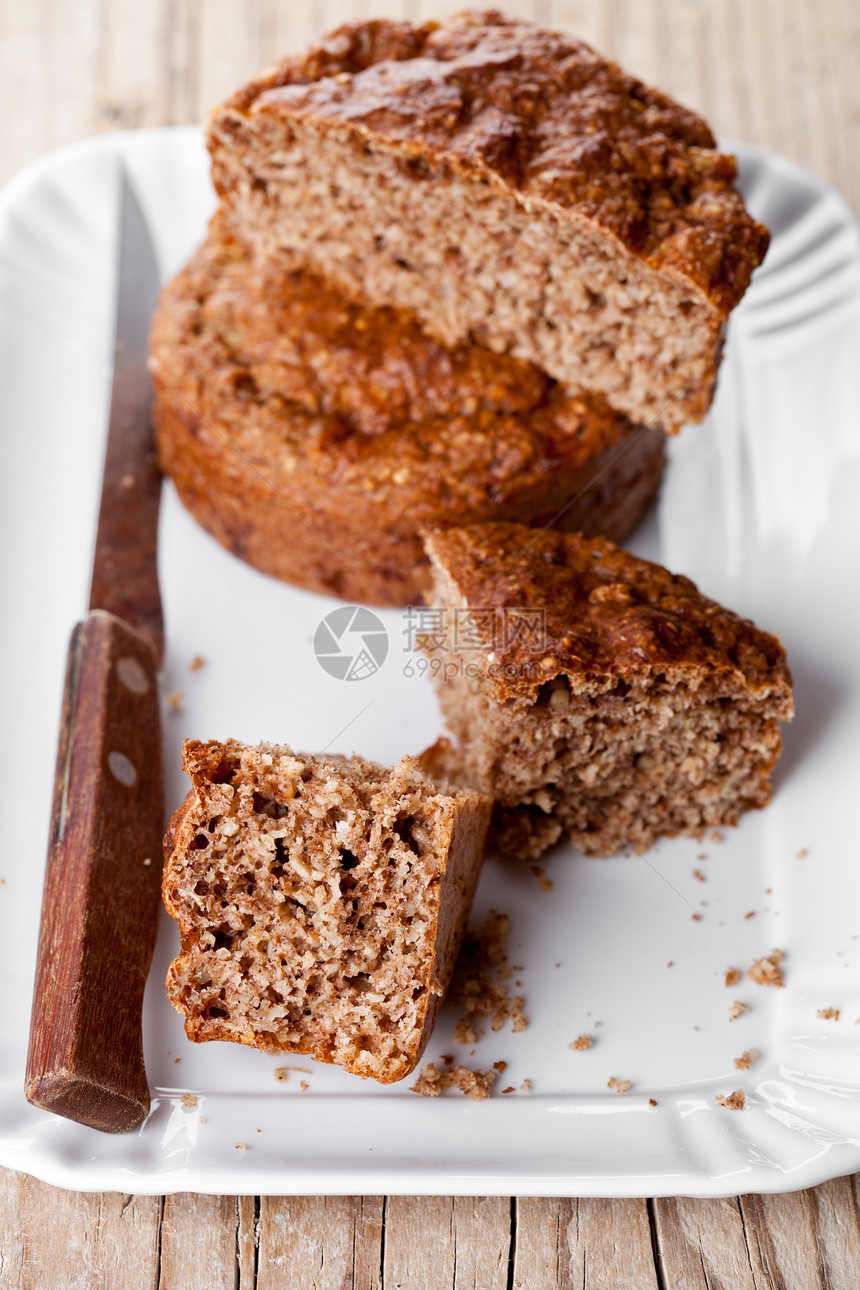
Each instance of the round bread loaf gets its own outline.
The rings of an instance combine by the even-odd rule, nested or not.
[[[353,601],[394,606],[420,602],[431,581],[419,533],[424,528],[505,519],[622,540],[645,512],[659,485],[665,448],[663,432],[635,424],[594,395],[574,395],[535,366],[468,342],[451,349],[427,337],[408,313],[350,302],[302,265],[285,257],[258,257],[228,237],[216,216],[207,240],[162,294],[151,338],[155,429],[160,463],[190,513],[225,547],[258,569],[296,585]]]

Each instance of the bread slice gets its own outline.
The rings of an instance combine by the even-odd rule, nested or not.
[[[587,854],[607,855],[629,844],[643,850],[661,835],[700,834],[705,828],[735,823],[743,810],[766,805],[771,796],[770,775],[781,749],[779,723],[793,716],[791,681],[780,640],[702,596],[691,581],[627,553],[606,540],[535,531],[515,524],[486,524],[430,535],[426,541],[435,576],[435,601],[444,614],[427,645],[437,652],[436,677],[441,705],[459,746],[431,750],[425,765],[445,765],[465,782],[496,797],[493,836],[503,851],[532,858],[560,839],[568,839]]]
[[[371,303],[413,309],[433,336],[452,346],[467,338],[532,362],[572,388],[597,392],[634,420],[673,430],[704,415],[712,396],[725,322],[767,249],[768,232],[750,217],[735,186],[735,159],[720,154],[706,122],[573,39],[492,11],[468,12],[440,23],[364,22],[340,28],[307,53],[282,60],[211,113],[208,136],[214,183],[234,233],[268,252],[288,249],[319,268],[336,286]]]
[[[182,951],[170,966],[166,990],[192,1041],[231,1040],[271,1052],[302,1053],[387,1084],[412,1072],[428,1039],[450,977],[478,878],[491,803],[481,795],[436,787],[408,756],[390,770],[358,758],[300,755],[283,746],[188,741],[183,762],[194,787],[173,817],[165,843],[164,902],[179,925]]]
[[[388,605],[419,604],[431,583],[419,531],[422,525],[466,524],[487,518],[546,524],[622,538],[635,526],[657,491],[662,472],[665,435],[633,423],[598,397],[570,392],[531,365],[467,342],[451,350],[425,336],[412,315],[352,303],[309,270],[277,258],[256,257],[228,237],[218,216],[207,240],[162,295],[151,333],[151,366],[155,388],[154,421],[160,463],[193,516],[228,549],[271,576],[355,602]]]

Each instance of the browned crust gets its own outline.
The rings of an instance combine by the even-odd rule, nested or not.
[[[690,282],[725,317],[742,296],[768,245],[768,232],[749,216],[735,187],[736,161],[717,152],[712,132],[700,117],[634,78],[581,42],[491,10],[470,12],[421,26],[379,20],[341,27],[305,54],[288,57],[248,84],[213,114],[211,124],[216,188],[223,189],[215,139],[260,114],[283,120],[310,116],[321,128],[351,132],[358,144],[373,141],[422,163],[499,186],[527,205],[588,218],[655,269]]]
[[[423,1021],[411,1050],[377,1077],[379,1083],[393,1083],[408,1076],[415,1069],[430,1037],[440,1007],[447,990],[479,876],[483,846],[492,806],[490,798],[467,790],[450,789],[447,805],[445,852],[440,865],[439,903],[435,912],[435,953],[428,970],[423,1002]],[[201,742],[188,739],[183,748],[183,767],[194,785],[171,818],[164,841],[165,863],[161,892],[167,912],[180,924],[181,956],[171,964],[166,983],[168,996],[175,1009],[183,1015],[186,1035],[193,1043],[221,1040],[272,1051],[271,1036],[263,1038],[250,1029],[240,1034],[215,1020],[187,1013],[175,984],[174,971],[192,942],[194,932],[178,894],[176,865],[189,848],[211,809],[204,798],[225,767],[241,754],[245,746],[234,740]],[[308,1056],[331,1065],[337,1061],[334,1046],[300,1040],[284,1046],[283,1051]],[[346,759],[334,755],[317,760],[333,764],[348,764],[357,775],[382,778],[389,774],[383,767],[358,758]],[[419,762],[405,757],[400,766],[422,772]],[[444,786],[426,779],[428,791],[444,793]],[[369,1072],[360,1066],[343,1066],[352,1073],[367,1077]]]
[[[588,540],[577,535],[533,530],[517,524],[493,523],[428,534],[425,544],[448,602],[491,607],[499,616],[514,608],[540,610],[545,616],[539,645],[476,620],[494,657],[481,656],[484,669],[495,679],[499,698],[532,694],[542,681],[564,673],[575,690],[596,684],[613,685],[678,665],[698,671],[704,679],[732,672],[740,685],[762,693],[783,694],[786,720],[791,711],[791,679],[780,639],[703,596],[692,581],[634,556],[604,538]]]
[[[429,589],[429,571],[418,528],[501,518],[623,538],[635,526],[657,492],[663,465],[663,434],[637,426],[595,396],[571,394],[532,365],[470,344],[450,350],[427,337],[410,317],[392,309],[371,309],[346,301],[311,273],[282,260],[255,260],[226,237],[217,221],[210,239],[164,293],[152,328],[151,359],[155,388],[154,421],[161,466],[198,522],[230,551],[269,574],[315,591],[380,605],[414,604]]]

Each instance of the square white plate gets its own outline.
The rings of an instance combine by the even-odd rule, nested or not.
[[[718,399],[708,422],[675,439],[660,506],[631,544],[784,637],[797,684],[797,719],[788,731],[772,807],[746,818],[720,842],[666,841],[646,856],[596,861],[562,850],[547,861],[550,893],[526,867],[487,865],[477,903],[511,914],[510,958],[520,965],[529,1029],[486,1035],[473,1055],[452,1045],[456,1009],[446,1010],[427,1057],[450,1051],[469,1066],[509,1062],[502,1083],[533,1088],[475,1104],[454,1093],[425,1101],[404,1084],[385,1089],[302,1059],[284,1084],[273,1077],[279,1061],[230,1044],[190,1045],[163,992],[164,973],[178,940],[165,916],[145,1004],[145,1045],[154,1109],[138,1133],[108,1137],[27,1106],[22,1086],[66,638],[86,599],[109,390],[118,172],[126,165],[152,226],[165,278],[175,272],[202,234],[213,200],[199,131],[180,129],[101,137],[45,158],[16,179],[0,198],[0,333],[3,469],[0,475],[0,686],[6,754],[0,781],[3,851],[0,863],[0,1163],[67,1187],[135,1192],[714,1195],[799,1188],[860,1167],[860,867],[855,829],[860,713],[858,554],[860,540],[860,242],[856,223],[840,197],[794,165],[758,150],[738,148],[748,203],[775,233],[766,263],[734,319]],[[441,726],[430,683],[410,665],[403,614],[383,612],[391,648],[380,671],[358,682],[337,681],[322,670],[311,648],[316,625],[337,603],[267,580],[228,555],[195,526],[166,486],[159,547],[169,646],[163,690],[185,692],[182,712],[165,712],[170,807],[185,791],[178,765],[182,737],[266,739],[390,760],[431,743]],[[726,967],[744,968],[775,946],[785,951],[785,989],[723,985]],[[743,1086],[747,1109],[723,1110],[714,1099]],[[736,1070],[733,1059],[752,1047],[762,1054],[750,1071]],[[597,1040],[587,1053],[567,1047],[583,1031]],[[633,1081],[626,1097],[606,1088],[611,1076]],[[751,1011],[729,1022],[729,1006],[736,997]],[[191,674],[186,665],[199,653],[208,665]],[[824,1008],[839,1008],[839,1021],[817,1018]]]

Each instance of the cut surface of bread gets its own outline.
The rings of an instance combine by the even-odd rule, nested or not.
[[[355,602],[388,605],[419,603],[431,580],[418,529],[424,524],[460,524],[493,517],[623,537],[635,526],[657,492],[663,466],[663,433],[636,425],[597,396],[573,394],[533,366],[467,342],[451,350],[426,336],[410,315],[353,304],[311,272],[282,257],[255,257],[227,235],[218,216],[209,238],[163,293],[151,332],[151,365],[155,387],[154,420],[160,463],[192,515],[229,550],[271,576]]]
[[[387,1084],[412,1072],[428,1038],[450,977],[479,873],[490,802],[479,794],[437,787],[408,756],[390,770],[362,759],[295,754],[286,746],[187,741],[183,764],[194,786],[172,820],[165,844],[164,902],[179,925],[182,950],[169,969],[166,990],[192,1041],[230,1040],[271,1052],[302,1053]]]
[[[735,187],[735,159],[720,154],[706,122],[576,40],[492,11],[467,12],[438,23],[368,22],[343,26],[305,54],[288,57],[243,88],[211,114],[208,137],[215,186],[233,231],[265,251],[292,250],[357,299],[414,310],[430,333],[452,346],[468,338],[529,361],[572,388],[593,390],[635,420],[673,430],[704,415],[712,396],[726,318],[743,294],[767,247],[768,232],[749,216]]]
[[[424,762],[496,798],[492,837],[501,850],[530,859],[563,838],[587,853],[607,855],[629,845],[642,850],[661,835],[700,834],[707,828],[735,823],[743,810],[766,805],[771,796],[770,775],[781,750],[779,723],[793,716],[791,681],[780,640],[701,595],[690,580],[626,553],[607,540],[536,531],[512,524],[487,524],[428,535],[426,544],[436,576],[434,602],[446,615],[441,631],[434,626],[434,649],[447,649],[446,666],[433,669],[442,708],[457,745],[438,744]]]

